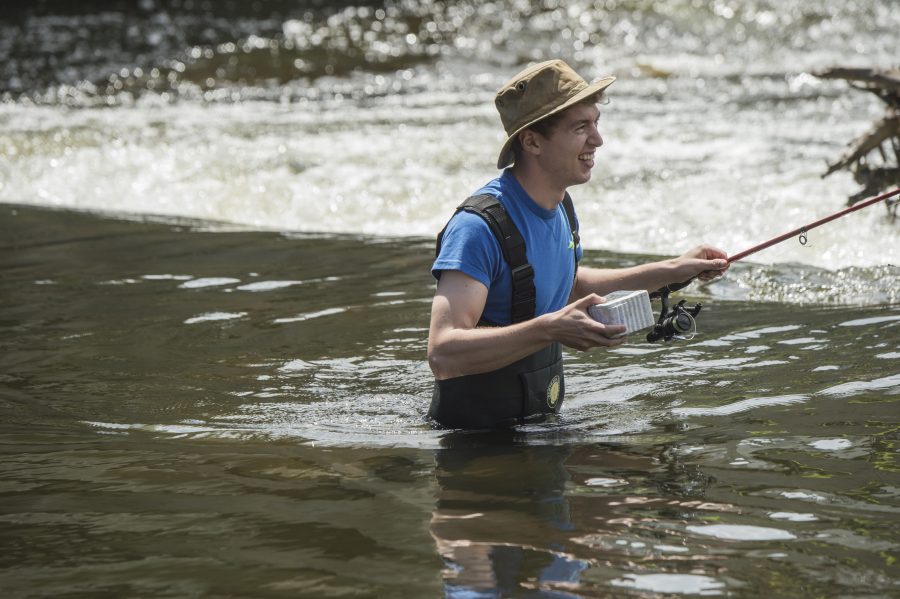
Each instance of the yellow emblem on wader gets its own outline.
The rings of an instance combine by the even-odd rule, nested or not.
[[[560,375],[555,375],[550,382],[547,389],[547,403],[550,408],[554,408],[559,400],[560,388]]]

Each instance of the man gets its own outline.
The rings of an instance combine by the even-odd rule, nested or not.
[[[438,253],[431,272],[439,280],[432,307],[427,356],[436,381],[429,417],[444,427],[481,428],[501,426],[558,411],[564,394],[561,345],[581,350],[622,344],[624,326],[605,326],[589,317],[588,307],[603,302],[602,294],[618,290],[653,289],[699,277],[705,280],[721,275],[728,267],[724,251],[702,245],[674,259],[622,269],[596,269],[576,266],[583,252],[578,242],[577,223],[567,188],[590,180],[596,150],[604,143],[597,128],[599,113],[596,104],[615,77],[605,77],[590,85],[563,61],[555,60],[534,65],[517,74],[497,92],[495,103],[508,136],[496,165],[505,171],[462,204],[438,239]]]

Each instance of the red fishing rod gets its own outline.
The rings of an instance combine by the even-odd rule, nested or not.
[[[687,281],[668,285],[649,294],[652,299],[660,298],[662,304],[659,319],[647,337],[647,342],[668,341],[674,338],[689,338],[695,328],[694,318],[703,306],[699,303],[690,308],[685,308],[685,300],[681,300],[675,307],[670,310],[668,299],[669,293],[682,289],[697,277],[693,277]],[[858,203],[850,207],[781,235],[726,258],[728,263],[735,262],[794,236],[799,234],[802,245],[806,243],[806,233],[812,229],[850,213],[862,209],[900,194],[900,188]]]
[[[862,209],[879,202],[900,194],[900,187],[890,192],[857,203],[850,207],[816,221],[783,234],[733,255],[727,258],[728,263],[736,262],[746,257],[792,237],[799,235],[801,239],[801,243],[805,243],[805,237],[807,232],[812,229],[829,222],[842,217],[852,212]]]

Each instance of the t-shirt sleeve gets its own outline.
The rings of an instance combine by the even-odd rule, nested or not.
[[[498,244],[486,222],[479,216],[464,211],[456,214],[448,223],[442,239],[440,252],[432,266],[432,274],[438,280],[443,270],[457,270],[477,280],[490,289],[492,279],[497,275],[502,255]]]

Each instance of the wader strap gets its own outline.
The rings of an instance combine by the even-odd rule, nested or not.
[[[527,321],[535,316],[536,292],[534,285],[534,271],[527,259],[525,241],[505,209],[496,197],[488,194],[470,197],[458,206],[456,212],[464,211],[476,214],[485,220],[498,242],[504,258],[510,269],[512,277],[511,322],[516,323]],[[440,252],[441,243],[445,228],[438,235],[436,247],[436,257]]]
[[[578,223],[575,214],[573,202],[568,193],[565,194],[562,204],[564,209],[572,236],[572,239],[574,244],[575,276],[577,281],[578,258],[577,260],[577,248],[580,243],[580,239]]]
[[[527,259],[525,241],[504,207],[496,197],[488,194],[470,197],[457,207],[456,212],[465,211],[478,215],[487,223],[499,244],[503,255],[510,269],[512,277],[511,323],[523,322],[531,319],[535,316],[536,294],[534,283],[534,271]],[[571,197],[566,192],[562,204],[574,244],[573,251],[576,279],[578,270],[577,248],[580,243],[579,228]],[[440,253],[442,240],[446,227],[438,235],[436,245],[436,258]],[[494,324],[483,320],[478,324],[489,325]]]

